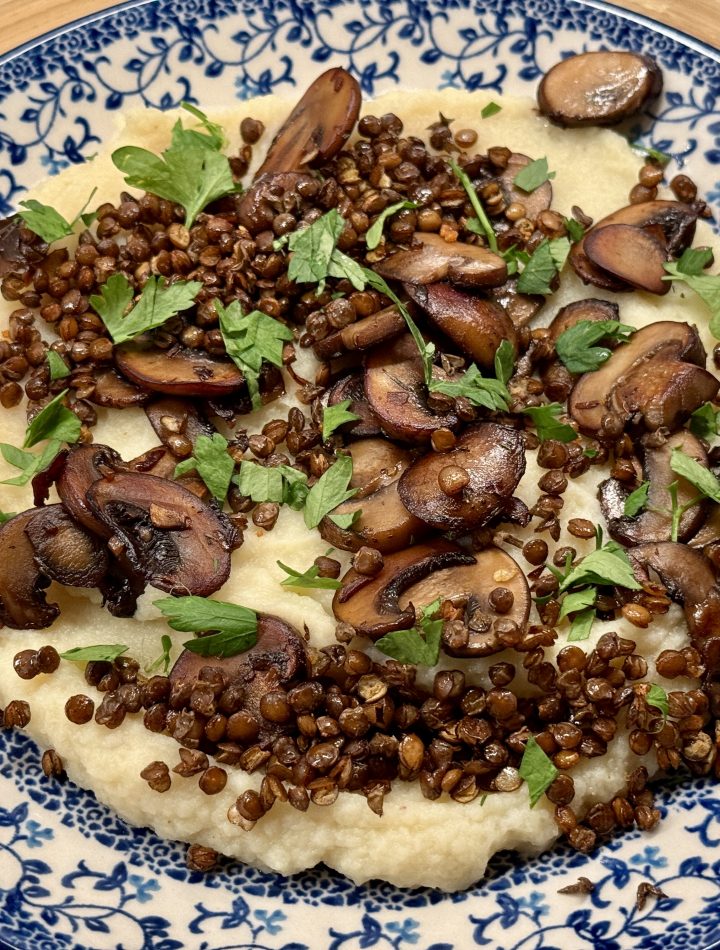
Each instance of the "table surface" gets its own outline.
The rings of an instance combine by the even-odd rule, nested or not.
[[[0,0],[0,53],[10,50],[47,31],[86,14],[102,10],[112,5],[112,0]],[[676,27],[703,40],[716,48],[720,48],[720,17],[718,13],[718,0],[615,0],[618,7],[643,13],[660,21]]]

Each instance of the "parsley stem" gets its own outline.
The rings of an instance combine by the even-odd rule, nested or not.
[[[497,238],[487,215],[478,197],[477,193],[465,171],[452,159],[450,159],[450,165],[453,172],[463,186],[467,194],[482,228],[484,232],[490,248],[494,253],[498,253],[498,249]]]

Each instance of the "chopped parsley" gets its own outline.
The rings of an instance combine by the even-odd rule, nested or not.
[[[700,297],[707,306],[711,314],[709,325],[710,330],[716,338],[720,338],[720,274],[712,275],[703,273],[704,268],[713,260],[713,252],[707,248],[687,248],[679,260],[663,264],[667,275],[662,279],[683,282]]]
[[[250,497],[255,503],[271,502],[286,504],[295,510],[302,510],[308,493],[307,477],[304,473],[287,465],[265,466],[250,460],[242,460],[238,474],[233,479],[241,494]]]
[[[534,807],[558,774],[558,770],[537,742],[534,736],[529,736],[519,768],[520,777],[527,783],[530,801],[530,808]]]
[[[625,342],[635,332],[634,328],[615,320],[607,320],[597,321],[581,320],[560,334],[556,342],[556,352],[558,357],[568,370],[573,373],[584,373],[596,370],[609,358],[612,352],[608,347],[594,345],[605,338]]]
[[[95,218],[93,214],[87,215],[83,213],[98,189],[94,188],[84,205],[72,221],[68,222],[57,210],[34,199],[29,199],[19,204],[27,210],[17,212],[27,227],[49,244],[61,238],[72,234],[77,223],[81,220],[86,226]]]
[[[158,277],[152,276],[148,279],[136,303],[132,306],[134,291],[127,278],[122,274],[113,274],[102,287],[100,295],[92,295],[89,299],[90,304],[103,321],[114,342],[118,344],[129,341],[140,334],[160,326],[169,319],[192,307],[197,296],[203,285],[198,281],[178,281],[167,285]]]
[[[341,582],[335,578],[319,576],[320,568],[315,563],[302,573],[278,560],[276,563],[289,576],[281,582],[281,586],[289,588],[322,589],[336,590],[342,586]]]
[[[551,403],[535,407],[527,407],[521,410],[523,414],[528,415],[531,419],[541,442],[552,439],[565,443],[571,442],[578,438],[578,432],[570,425],[559,421],[559,417],[564,411],[564,407],[558,403]]]
[[[67,660],[75,662],[92,662],[99,661],[112,662],[129,650],[129,646],[117,644],[112,644],[108,645],[95,645],[87,647],[76,647],[59,654],[61,658]]]
[[[431,619],[439,610],[441,601],[437,600],[423,608],[418,625],[406,630],[398,630],[387,634],[376,641],[375,646],[387,655],[402,663],[430,666],[434,666],[438,663],[443,623],[442,619]]]
[[[527,193],[531,193],[547,181],[555,178],[557,173],[549,171],[547,157],[542,157],[531,162],[520,170],[514,177],[513,182],[516,186]]]
[[[306,527],[310,529],[317,527],[324,517],[329,514],[343,502],[353,497],[358,490],[348,488],[352,475],[353,464],[350,456],[341,455],[310,489],[305,502],[304,515]]]
[[[214,634],[187,641],[182,645],[192,652],[205,656],[224,658],[244,652],[257,642],[257,613],[245,607],[198,596],[164,598],[154,601],[154,605],[162,612],[171,628],[183,632],[204,633],[208,631],[218,631]]]
[[[366,244],[369,250],[374,250],[379,244],[382,238],[384,225],[388,218],[402,210],[410,210],[415,209],[419,206],[413,201],[405,200],[393,204],[387,207],[380,213],[375,221],[367,231],[365,237]]]
[[[360,417],[347,410],[351,403],[351,399],[346,399],[334,405],[326,407],[323,412],[322,431],[323,442],[337,429],[346,423],[358,420]]]
[[[213,433],[212,438],[205,435],[198,436],[191,457],[180,462],[175,468],[174,477],[176,478],[192,470],[196,471],[211,493],[214,498],[221,502],[225,501],[234,471],[235,463],[228,453],[228,442],[220,433]]]

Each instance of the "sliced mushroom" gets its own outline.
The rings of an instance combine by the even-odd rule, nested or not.
[[[720,388],[720,383],[713,374],[698,366],[676,360],[655,357],[630,371],[614,388],[610,401],[610,409],[626,419],[638,412],[646,427],[652,431],[662,427],[672,430],[680,424],[694,411],[706,402],[714,399]]]
[[[580,53],[569,57],[556,64],[545,75],[538,89],[537,97],[540,111],[559,124],[565,126],[612,125],[640,112],[648,102],[659,95],[662,89],[662,74],[655,61],[639,53],[615,50]]]
[[[575,301],[561,308],[553,319],[548,328],[551,342],[556,343],[560,335],[581,321],[596,322],[610,320],[619,320],[619,308],[616,303],[596,298],[588,298],[579,301]]]
[[[177,595],[188,594],[207,596],[220,588],[230,574],[230,553],[235,540],[235,533],[226,516],[198,498],[177,483],[150,475],[124,472],[118,472],[93,483],[87,491],[86,498],[91,511],[103,526],[105,534],[110,536],[110,548],[122,563],[143,576],[148,584]],[[172,522],[173,527],[163,527]]]
[[[343,147],[358,118],[361,102],[361,90],[356,80],[344,69],[337,67],[325,71],[310,85],[280,129],[269,148],[264,161],[256,173],[256,178],[266,174],[299,170],[306,166],[319,165],[331,158]]]
[[[95,387],[89,397],[90,401],[99,406],[118,409],[122,409],[132,406],[144,405],[151,397],[151,393],[146,389],[142,389],[122,377],[114,370],[107,370],[99,373],[95,380]]]
[[[420,544],[386,556],[382,570],[373,577],[358,574],[352,567],[342,579],[342,587],[336,591],[333,601],[333,610],[337,621],[351,624],[358,632],[374,640],[391,631],[411,628],[416,622],[415,610],[410,605],[400,608],[400,597],[410,587],[437,571],[475,564],[475,558],[457,546],[438,538],[430,543]]]
[[[286,688],[296,679],[306,675],[308,666],[305,646],[302,637],[293,626],[277,617],[266,614],[258,614],[257,641],[250,649],[234,656],[221,658],[206,657],[186,649],[179,655],[169,675],[172,686],[184,683],[192,687],[202,680],[202,671],[207,668],[220,670],[228,683],[243,686],[243,696],[240,708],[256,717],[259,726],[258,741],[263,741],[278,733],[278,727],[264,719],[260,712],[260,700],[271,690]]]
[[[584,251],[593,264],[635,288],[659,295],[665,295],[670,289],[669,281],[662,279],[667,275],[663,265],[670,259],[664,241],[648,230],[625,224],[611,224],[591,230],[585,237]]]
[[[374,269],[383,277],[411,284],[430,284],[446,280],[454,284],[469,287],[495,287],[503,284],[507,278],[507,266],[505,261],[498,255],[481,246],[468,244],[464,242],[446,242],[439,234],[416,232],[413,236],[413,242],[410,248],[397,251],[375,264]]]
[[[0,573],[0,622],[13,629],[43,629],[50,626],[60,613],[58,605],[47,603],[44,592],[50,580],[42,574],[35,560],[35,552],[26,532],[27,526],[43,509],[30,509],[8,520],[0,529],[0,549],[3,553],[3,569]]]
[[[407,284],[406,289],[410,297],[453,342],[483,367],[492,367],[496,350],[503,340],[508,340],[515,350],[517,346],[517,334],[512,321],[501,307],[492,301],[470,295],[455,288],[451,284],[442,282],[428,285]]]
[[[377,436],[382,434],[379,421],[372,411],[365,396],[364,379],[362,373],[343,377],[328,392],[327,405],[332,406],[349,399],[350,403],[347,410],[359,417],[358,421],[346,423],[339,430],[354,438],[364,438]]]
[[[502,173],[496,180],[502,192],[506,206],[513,204],[521,204],[525,210],[524,216],[532,221],[536,220],[539,214],[549,208],[552,202],[552,186],[550,181],[546,180],[531,192],[526,191],[515,184],[515,178],[525,167],[531,163],[532,159],[522,153],[512,153]]]
[[[496,621],[502,619],[506,628],[508,620],[517,625],[519,632],[523,632],[527,624],[531,603],[531,596],[524,573],[512,557],[497,547],[489,547],[475,554],[475,564],[441,569],[409,587],[398,601],[403,609],[411,603],[419,608],[437,600],[456,599],[467,604],[465,612],[469,622],[465,630],[459,633],[451,632],[443,636],[443,645],[446,652],[453,656],[464,657],[488,656],[507,648],[496,628]],[[492,607],[490,595],[497,588],[503,588],[513,596],[511,606],[501,614]]]
[[[406,330],[406,322],[397,307],[393,305],[355,322],[331,334],[314,344],[314,351],[319,358],[325,360],[339,356],[347,352],[362,352],[382,343],[390,340]]]
[[[27,522],[25,530],[34,551],[35,562],[45,576],[67,586],[93,588],[100,586],[109,568],[109,559],[105,548],[97,537],[82,529],[59,503],[42,508]]]
[[[29,268],[40,264],[44,257],[43,251],[46,245],[35,246],[28,241],[34,237],[18,214],[0,220],[0,277],[19,272],[25,273]]]
[[[95,481],[124,468],[124,462],[117,452],[107,446],[99,444],[86,444],[72,447],[66,455],[63,466],[57,477],[56,487],[62,503],[73,518],[90,531],[102,537],[108,537],[109,533],[105,524],[97,518],[88,505],[86,496],[90,487]]]
[[[469,426],[458,439],[454,447],[445,453],[430,452],[413,463],[401,477],[398,487],[400,498],[407,509],[430,526],[440,530],[471,531],[488,523],[505,511],[525,470],[525,447],[522,435],[508,426],[486,422]]]
[[[422,361],[416,345],[410,334],[404,334],[389,345],[370,352],[366,358],[364,386],[368,404],[379,421],[384,432],[392,438],[414,443],[428,442],[437,428],[454,428],[459,422],[454,412],[437,415],[428,408]]]
[[[530,295],[517,292],[517,277],[511,277],[506,281],[497,287],[490,288],[486,291],[488,298],[500,305],[510,318],[516,328],[524,327],[535,317],[545,302],[545,298],[541,295]]]
[[[169,351],[151,348],[135,343],[127,343],[115,348],[115,359],[120,372],[137,385],[147,390],[181,396],[210,397],[231,394],[246,387],[244,376],[231,360],[215,358],[191,349],[180,349]]]
[[[126,463],[124,470],[145,474],[176,481],[199,498],[205,501],[210,500],[210,492],[203,480],[193,471],[183,474],[176,478],[175,473],[179,459],[163,446],[156,446]]]
[[[204,435],[211,438],[216,431],[205,417],[196,403],[178,398],[168,397],[156,397],[145,408],[145,412],[156,434],[170,452],[177,448],[177,437],[184,437],[194,446],[199,436]]]
[[[410,452],[385,439],[370,438],[353,442],[348,448],[354,465],[350,487],[360,489],[355,497],[337,507],[332,515],[344,515],[360,511],[361,515],[350,529],[341,529],[328,517],[324,518],[319,527],[322,537],[334,546],[346,550],[355,551],[365,544],[387,554],[410,546],[428,530],[424,523],[408,512],[400,500],[397,490],[397,482],[412,460]]]
[[[584,432],[595,435],[601,431],[605,416],[609,413],[615,388],[623,384],[628,375],[650,360],[661,359],[683,360],[704,368],[706,356],[696,329],[685,323],[673,321],[659,321],[637,331],[629,341],[618,346],[609,359],[596,370],[582,375],[576,384],[568,402],[569,412]]]
[[[598,496],[611,536],[627,545],[635,545],[652,542],[670,541],[672,520],[670,512],[671,500],[667,487],[672,483],[677,483],[677,503],[681,508],[697,496],[697,490],[685,479],[674,472],[670,465],[673,449],[680,449],[704,467],[708,468],[708,455],[699,440],[686,429],[673,434],[661,447],[643,447],[643,479],[649,483],[647,503],[643,511],[636,516],[629,517],[624,514],[624,505],[631,488],[613,477],[601,483],[598,490]],[[678,530],[678,541],[687,542],[702,527],[707,511],[707,504],[699,503],[686,510],[681,519]]]

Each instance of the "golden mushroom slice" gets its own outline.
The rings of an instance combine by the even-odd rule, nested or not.
[[[430,284],[445,280],[466,287],[493,287],[502,285],[507,280],[507,264],[500,256],[479,245],[472,245],[461,241],[447,242],[439,234],[415,232],[411,247],[397,251],[374,265],[374,270],[386,278],[414,284]]]

